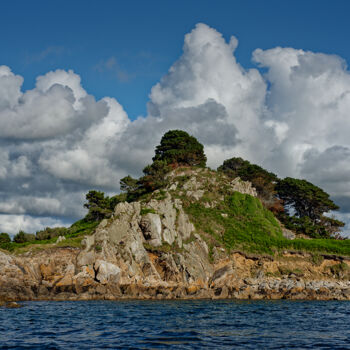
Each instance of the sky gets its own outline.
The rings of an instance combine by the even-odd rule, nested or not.
[[[188,131],[204,144],[209,166],[216,168],[227,158],[241,156],[278,174],[306,179],[325,189],[341,208],[337,218],[350,222],[350,80],[348,65],[350,58],[348,13],[350,9],[348,1],[171,1],[27,1],[5,0],[1,2],[0,23],[1,38],[0,55],[0,230],[13,234],[19,231],[33,232],[47,226],[68,225],[84,215],[84,196],[90,189],[98,189],[110,194],[119,192],[119,179],[128,174],[139,176],[144,166],[151,161],[155,148],[165,131],[176,128]],[[345,234],[350,232],[347,224]]]

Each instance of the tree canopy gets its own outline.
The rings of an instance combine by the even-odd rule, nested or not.
[[[285,206],[292,207],[298,217],[309,217],[314,222],[318,221],[323,213],[339,209],[339,207],[330,199],[328,194],[320,188],[305,180],[296,179],[288,177],[277,182],[276,189],[278,195],[284,202]]]
[[[23,243],[28,242],[35,241],[35,234],[25,233],[25,232],[21,230],[14,236],[13,241],[17,243]]]
[[[159,145],[156,147],[155,154],[152,161],[164,161],[168,164],[184,165],[195,166],[199,166],[204,167],[206,164],[206,157],[204,153],[203,146],[201,143],[199,143],[195,137],[191,136],[186,132],[181,130],[170,130],[164,134]]]
[[[281,218],[287,227],[306,234],[312,237],[330,237],[338,234],[340,227],[344,226],[344,222],[323,214],[339,209],[339,207],[330,199],[328,195],[324,190],[305,180],[296,179],[288,177],[277,182],[276,187],[277,194],[284,204],[286,212]]]
[[[243,180],[253,182],[260,177],[264,183],[269,183],[277,181],[277,177],[273,172],[269,172],[258,165],[249,163],[250,162],[239,157],[234,157],[229,159],[224,161],[224,162],[218,169],[218,171],[223,171],[228,175],[232,177],[239,177]]]
[[[118,195],[111,197],[105,196],[104,192],[94,190],[90,190],[86,195],[87,204],[86,202],[83,206],[89,210],[89,211],[85,218],[86,221],[100,221],[105,218],[109,218],[113,213],[114,207],[120,202],[125,200],[125,195]]]

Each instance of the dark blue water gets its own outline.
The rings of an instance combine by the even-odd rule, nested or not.
[[[25,302],[21,309],[10,309],[0,308],[0,349],[22,348],[39,349],[99,349],[110,348],[135,349],[259,349],[350,349],[350,302],[262,301],[251,302],[223,301],[93,301],[89,302]]]

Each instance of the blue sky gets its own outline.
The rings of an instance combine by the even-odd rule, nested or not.
[[[15,233],[20,229],[31,232],[46,226],[68,225],[84,215],[84,195],[93,188],[112,194],[119,191],[119,180],[128,174],[139,176],[145,165],[151,161],[155,147],[168,129],[182,129],[197,137],[204,146],[210,168],[215,168],[228,158],[239,156],[261,165],[280,176],[304,178],[325,189],[341,207],[339,218],[350,223],[350,75],[347,65],[350,60],[349,36],[350,32],[350,1],[223,1],[64,1],[12,1],[1,1],[0,16],[1,44],[0,49],[0,231]],[[344,230],[350,235],[350,224]]]
[[[252,67],[251,54],[257,48],[267,49],[278,46],[295,48],[339,55],[350,62],[350,50],[347,40],[350,29],[350,22],[348,18],[350,7],[349,1],[230,1],[166,1],[78,1],[24,1],[2,1],[0,19],[1,43],[0,62],[11,67],[13,71],[24,77],[24,89],[33,88],[37,76],[58,68],[72,69],[82,77],[82,82],[86,90],[97,98],[108,96],[115,97],[124,107],[131,118],[146,114],[146,104],[151,87],[165,74],[173,62],[180,56],[183,43],[183,36],[199,22],[203,22],[221,32],[226,39],[235,34],[239,41],[236,57],[245,68]]]

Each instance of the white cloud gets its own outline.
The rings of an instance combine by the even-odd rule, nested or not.
[[[21,230],[28,233],[32,233],[41,230],[46,227],[58,227],[67,226],[67,223],[60,220],[49,217],[43,217],[37,218],[25,215],[8,215],[0,214],[0,218],[1,224],[0,231],[9,233],[13,235],[17,233]]]
[[[86,94],[85,90],[80,85],[80,77],[72,71],[67,72],[59,70],[54,72],[50,72],[43,76],[38,77],[36,86],[33,90],[29,90],[24,93],[20,93],[20,87],[24,79],[13,75],[8,67],[2,66],[0,69],[0,92],[5,91],[4,95],[0,99],[0,137],[5,138],[34,140],[39,139],[48,139],[58,137],[78,129],[83,129],[90,126],[92,123],[97,121],[108,113],[108,109],[105,101],[100,101],[96,103],[94,98]]]
[[[14,108],[17,104],[18,101],[22,94],[20,90],[24,79],[20,76],[13,74],[9,67],[2,65],[0,68],[0,110],[7,108]]]
[[[242,156],[284,176],[304,177],[325,189],[341,201],[342,205],[350,211],[350,158],[350,121],[348,114],[350,107],[350,75],[343,60],[337,56],[279,47],[268,50],[256,49],[252,57],[258,68],[267,69],[263,76],[258,69],[245,69],[235,60],[234,51],[239,43],[234,36],[227,43],[220,33],[204,24],[198,24],[194,30],[186,35],[182,55],[170,68],[168,73],[151,90],[147,116],[131,122],[122,107],[114,98],[105,98],[97,101],[82,88],[80,77],[72,71],[57,70],[38,77],[35,89],[21,92],[23,78],[12,73],[8,67],[0,66],[0,195],[0,211],[14,219],[10,222],[20,222],[23,214],[47,217],[76,218],[83,214],[82,204],[84,195],[89,189],[98,188],[112,192],[118,190],[120,178],[128,174],[139,175],[143,167],[150,162],[155,148],[164,132],[170,129],[184,129],[196,137],[204,144],[209,166],[216,167],[229,157]],[[6,223],[1,222],[0,230],[4,230]],[[342,217],[348,217],[345,211]]]
[[[180,59],[171,67],[168,74],[162,78],[160,82],[153,87],[150,96],[151,100],[148,107],[150,115],[166,118],[169,111],[181,108],[195,108],[205,103],[209,99],[215,101],[220,108],[224,107],[227,114],[226,123],[237,129],[241,143],[237,150],[241,155],[251,158],[255,158],[256,150],[251,149],[248,140],[259,138],[260,117],[264,108],[264,101],[266,93],[266,84],[257,69],[244,70],[236,61],[233,52],[237,45],[237,39],[233,37],[227,44],[221,34],[204,24],[198,24],[194,30],[185,36],[184,52]],[[209,122],[215,127],[217,116],[214,112]],[[224,159],[215,157],[213,161],[209,159],[211,166]],[[227,143],[227,140],[220,140],[218,136],[215,144]],[[199,137],[201,133],[200,127],[195,135]],[[178,120],[181,125],[181,115],[179,111]],[[237,138],[234,133],[232,138]]]
[[[67,71],[57,69],[56,71],[52,71],[44,75],[37,78],[36,88],[41,92],[45,93],[53,86],[57,84],[62,86],[69,87],[72,91],[75,99],[74,106],[75,110],[76,109],[82,108],[80,100],[87,96],[86,91],[82,88],[80,76],[76,74],[71,70]]]

